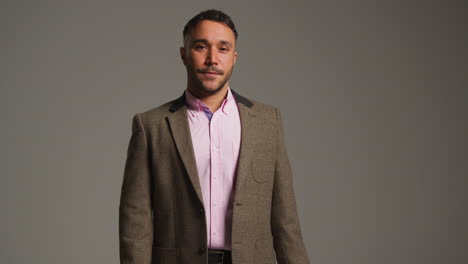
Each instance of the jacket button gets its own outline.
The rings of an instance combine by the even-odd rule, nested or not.
[[[199,211],[204,212],[204,209],[202,208],[199,209],[201,210]]]
[[[205,247],[200,247],[199,250],[199,254],[202,255],[205,253],[206,249]]]

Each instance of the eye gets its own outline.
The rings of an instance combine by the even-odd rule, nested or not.
[[[221,47],[220,50],[220,51],[225,52],[229,51],[229,48],[225,47]]]
[[[206,49],[206,46],[202,45],[198,45],[194,47],[196,48],[194,49],[199,50]]]

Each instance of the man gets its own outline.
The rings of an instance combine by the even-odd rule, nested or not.
[[[237,32],[231,19],[223,12],[216,10],[207,10],[197,15],[188,22],[183,31],[184,47],[180,47],[180,56],[187,70],[187,88],[179,98],[133,117],[132,134],[128,148],[119,211],[120,263],[195,264],[233,263],[238,264],[259,263],[274,264],[276,258],[279,264],[298,264],[309,263],[300,228],[293,189],[291,170],[284,141],[283,128],[279,109],[243,97],[230,88],[228,81],[232,73],[237,56],[236,48]]]

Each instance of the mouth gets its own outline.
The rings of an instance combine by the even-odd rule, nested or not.
[[[203,72],[203,74],[211,76],[218,75],[219,75],[219,73],[211,71],[207,71],[209,72]]]

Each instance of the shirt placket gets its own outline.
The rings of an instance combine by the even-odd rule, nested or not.
[[[218,121],[214,113],[210,122],[210,143],[211,147],[210,152],[211,167],[210,174],[210,181],[211,197],[210,201],[211,213],[211,228],[210,226],[211,233],[212,243],[218,243],[219,237],[219,231],[216,224],[219,219],[219,209],[218,211],[219,203],[218,205],[219,198],[220,186],[219,182],[220,162],[219,130]]]

